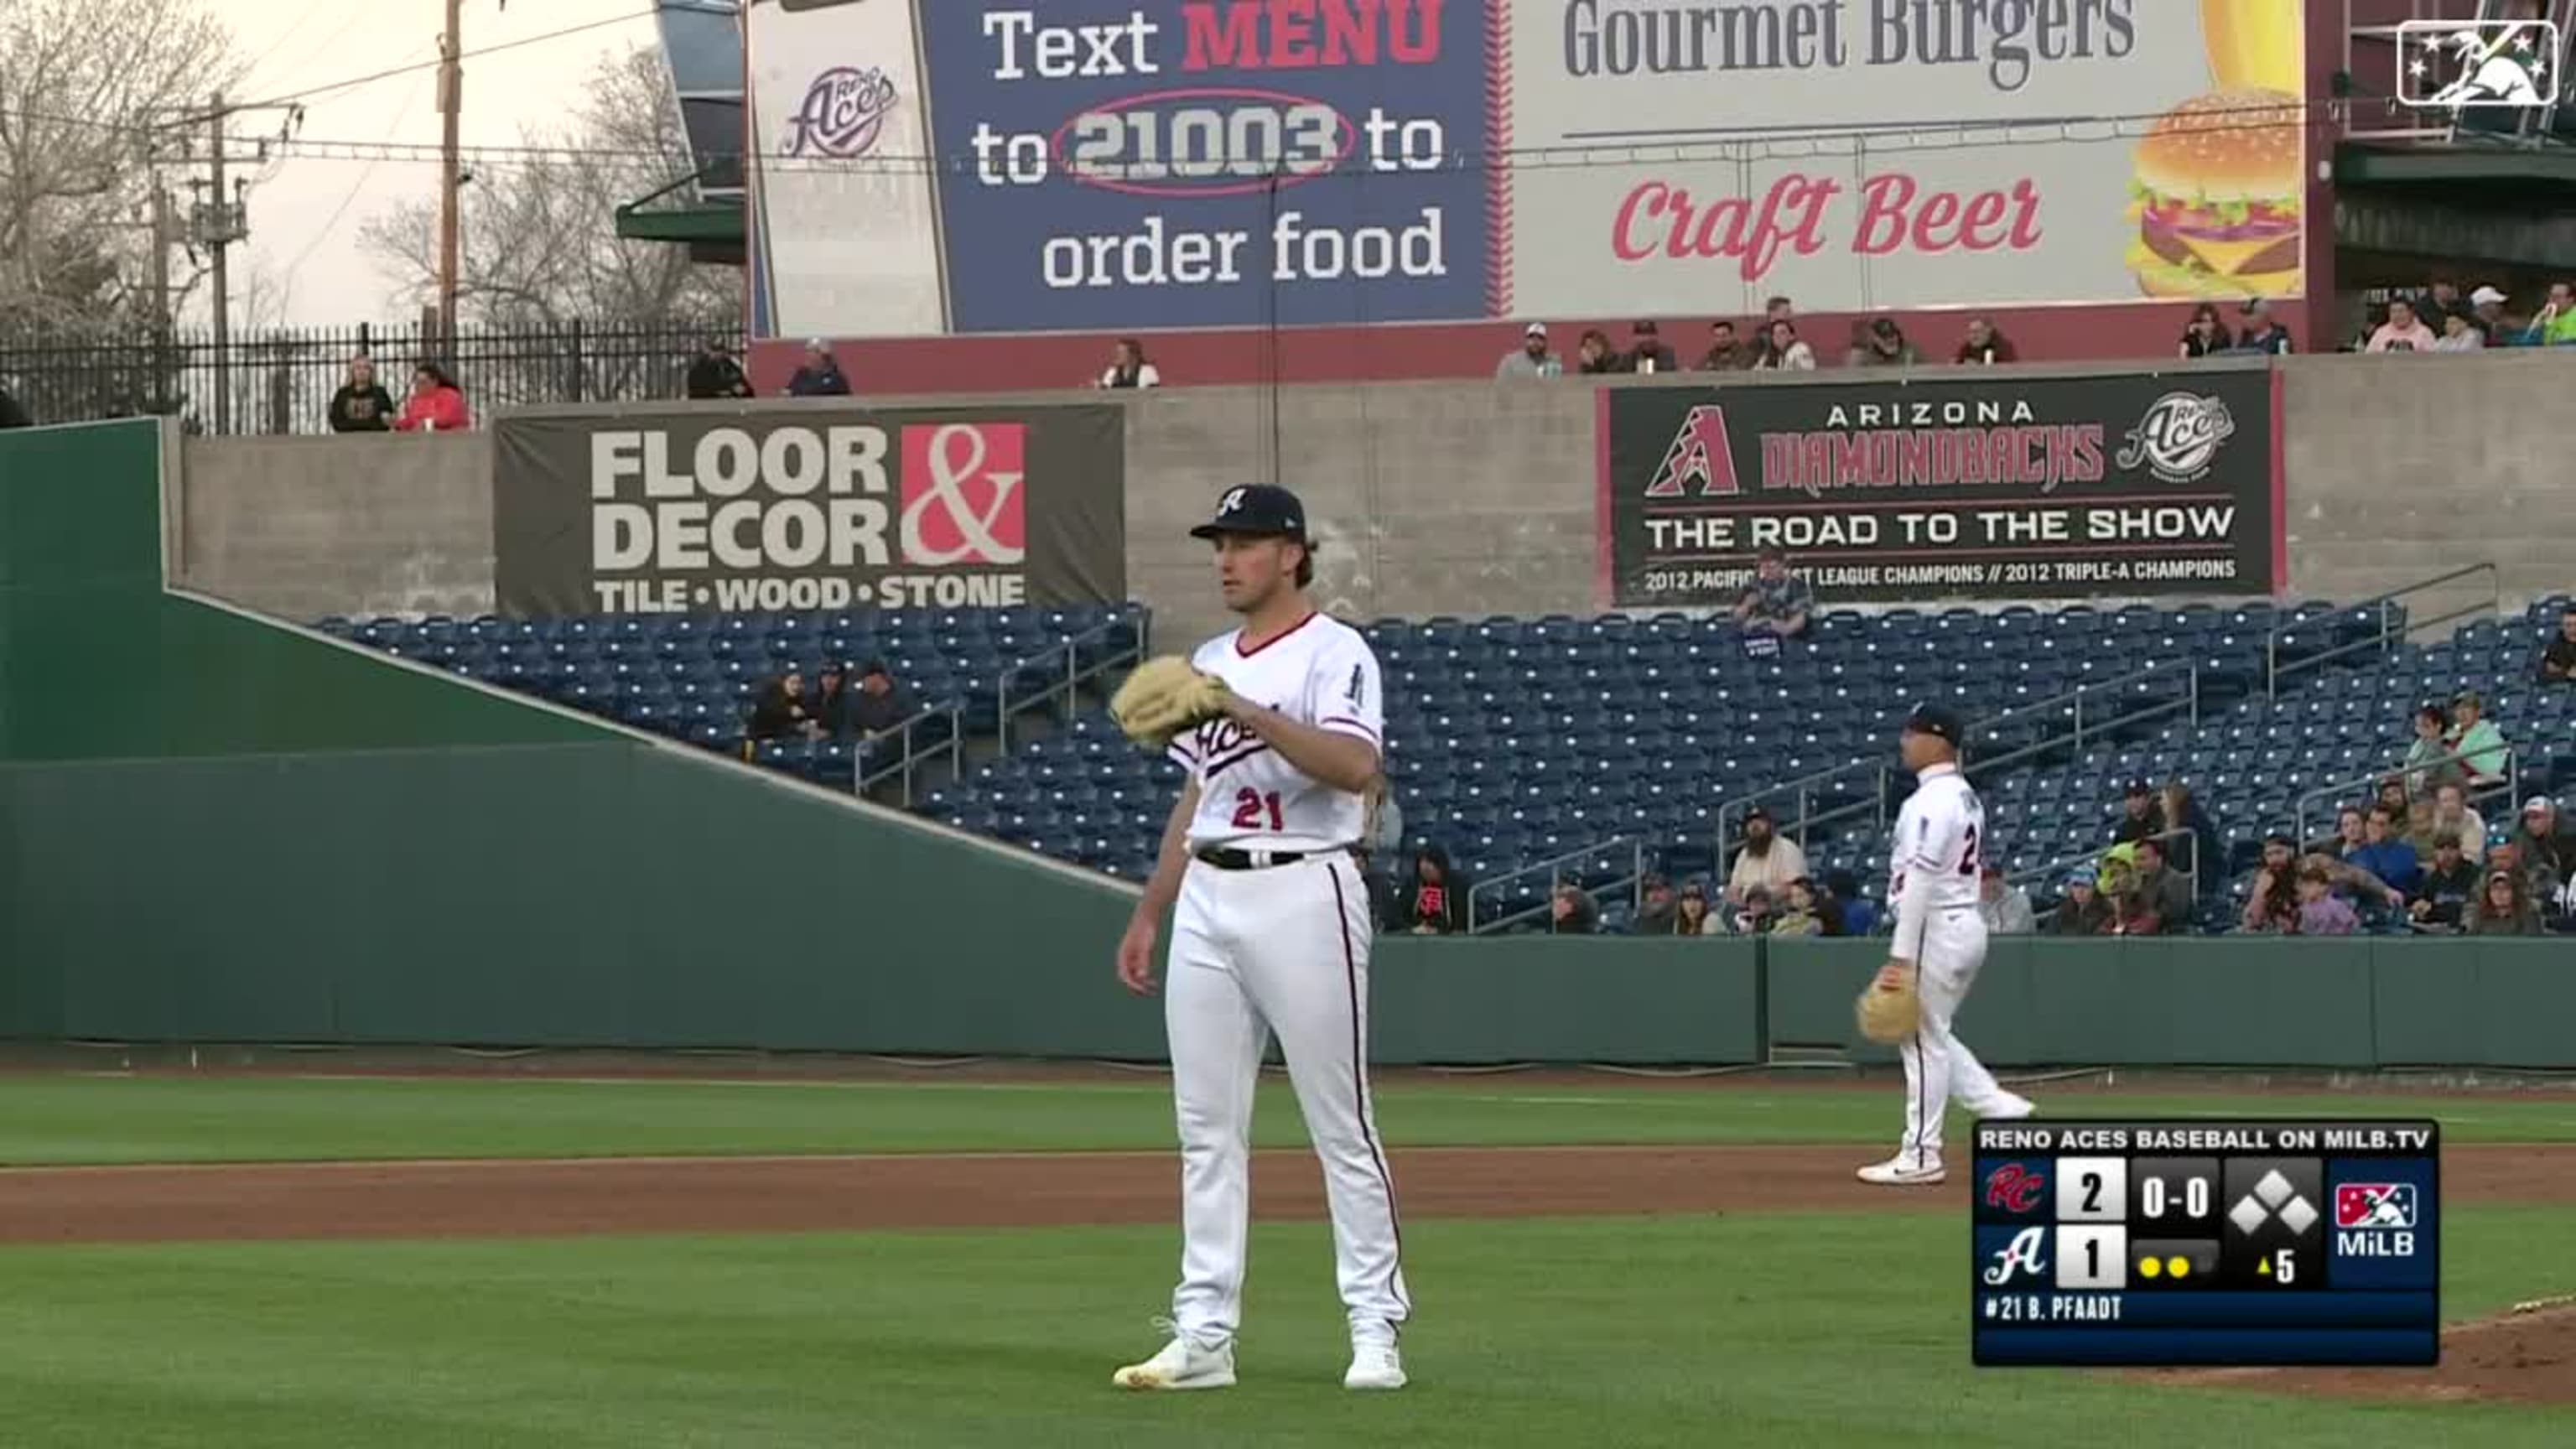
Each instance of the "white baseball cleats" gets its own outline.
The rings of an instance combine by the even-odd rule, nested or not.
[[[1160,1352],[1143,1362],[1116,1369],[1112,1383],[1119,1388],[1140,1391],[1175,1391],[1228,1388],[1237,1383],[1231,1343],[1208,1345],[1163,1320],[1156,1321],[1172,1330],[1173,1336]]]
[[[1860,1181],[1877,1185],[1896,1186],[1920,1186],[1941,1184],[1946,1178],[1945,1168],[1936,1160],[1918,1162],[1902,1154],[1890,1160],[1858,1168],[1856,1174]]]
[[[1389,1391],[1403,1388],[1407,1382],[1394,1330],[1382,1322],[1354,1328],[1352,1360],[1343,1380],[1345,1389],[1357,1391]]]

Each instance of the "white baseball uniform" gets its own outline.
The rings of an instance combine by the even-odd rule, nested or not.
[[[1944,1113],[1953,1092],[1979,1115],[1997,1115],[2021,1104],[2021,1099],[2006,1091],[1951,1029],[1952,1018],[1967,996],[1985,957],[1989,937],[1978,908],[1985,823],[1980,800],[1954,764],[1940,763],[1919,772],[1918,787],[1899,811],[1894,840],[1889,898],[1896,917],[1893,957],[1915,961],[1921,1025],[1913,1039],[1900,1045],[1907,1082],[1907,1121],[1897,1160],[1902,1167],[1926,1169],[1940,1166]]]
[[[1332,1217],[1340,1292],[1354,1325],[1377,1319],[1399,1326],[1411,1313],[1400,1265],[1400,1229],[1392,1178],[1376,1132],[1366,1066],[1368,967],[1372,928],[1367,887],[1349,849],[1363,840],[1364,800],[1303,775],[1238,722],[1219,718],[1174,741],[1170,754],[1197,779],[1201,798],[1186,831],[1191,855],[1176,899],[1164,992],[1182,1160],[1184,1254],[1172,1316],[1181,1331],[1207,1342],[1229,1341],[1236,1330],[1247,1255],[1251,1121],[1256,1083],[1269,1036],[1276,1033],[1308,1133],[1322,1165]],[[1239,630],[1202,645],[1192,659],[1242,697],[1308,724],[1382,745],[1383,709],[1378,662],[1358,631],[1317,613],[1266,643],[1246,649]],[[1210,852],[1235,852],[1232,870],[1206,860]]]

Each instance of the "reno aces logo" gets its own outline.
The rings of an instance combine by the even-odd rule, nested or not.
[[[2045,1249],[2047,1230],[2038,1226],[2020,1230],[2002,1247],[1991,1250],[1987,1255],[1991,1262],[1982,1270],[1981,1279],[1989,1287],[2007,1287],[2019,1276],[2038,1278],[2047,1272]]]
[[[2125,445],[2115,459],[2120,469],[2132,470],[2143,464],[2162,480],[2177,483],[2192,482],[2208,474],[2223,444],[2236,433],[2232,413],[2218,397],[2177,392],[2161,396],[2124,438]]]
[[[1190,736],[1203,779],[1211,777],[1227,767],[1265,751],[1270,746],[1245,725],[1229,716],[1202,722]],[[1268,708],[1277,709],[1281,705],[1273,704]]]
[[[783,154],[788,157],[860,158],[869,154],[875,147],[899,98],[893,82],[881,68],[835,67],[824,71],[813,80],[796,115],[790,121]]]
[[[1998,1166],[1987,1177],[1984,1192],[1985,1205],[2015,1214],[2029,1213],[2038,1204],[2046,1188],[2046,1178],[2043,1173],[2032,1171],[2023,1164],[2016,1162]]]

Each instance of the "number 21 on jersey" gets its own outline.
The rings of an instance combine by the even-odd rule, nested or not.
[[[1235,828],[1248,830],[1263,829],[1278,831],[1285,829],[1279,791],[1259,792],[1246,786],[1238,790],[1232,823]]]

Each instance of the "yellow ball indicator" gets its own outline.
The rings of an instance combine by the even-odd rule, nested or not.
[[[2151,1256],[2142,1260],[2138,1265],[2138,1270],[2142,1277],[2152,1279],[2158,1277],[2161,1271],[2161,1260]]]
[[[2189,1259],[2183,1256],[2178,1255],[2171,1258],[2166,1266],[2166,1271],[2171,1278],[2180,1279],[2190,1276],[2191,1266]]]

